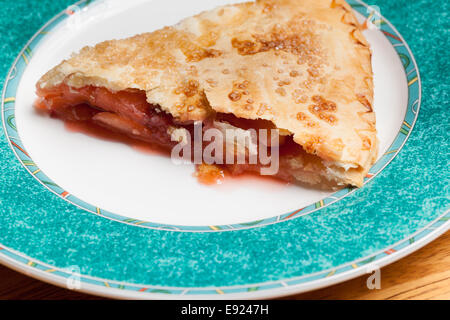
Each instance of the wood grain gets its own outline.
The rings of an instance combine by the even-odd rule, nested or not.
[[[369,290],[366,285],[368,275],[360,277],[350,281],[327,288],[299,295],[291,296],[283,299],[363,299],[367,300],[378,299],[414,300],[423,299],[450,299],[450,231],[415,253],[381,270],[381,290]],[[63,289],[38,281],[4,267],[0,265],[0,299],[17,299],[26,300],[30,299],[47,300],[65,299],[76,300],[83,299],[92,300],[100,298]]]
[[[366,283],[367,279],[370,275],[365,275],[350,281],[327,288],[295,296],[289,297],[289,299],[343,299],[378,300],[439,299],[450,299],[450,232],[448,232],[438,239],[418,251],[395,263],[381,269],[381,290],[369,290]]]

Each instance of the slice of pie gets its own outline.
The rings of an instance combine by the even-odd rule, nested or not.
[[[348,4],[343,0],[258,0],[258,1],[220,7],[183,20],[177,25],[125,39],[102,42],[94,47],[86,47],[45,74],[37,84],[37,107],[65,120],[83,121],[169,149],[174,148],[173,133],[192,132],[193,122],[202,122],[205,128],[248,130],[252,128],[278,128],[281,136],[279,143],[280,162],[276,176],[282,179],[317,184],[329,182],[338,185],[362,186],[364,178],[377,156],[378,143],[373,108],[373,87],[370,49]],[[234,174],[259,170],[263,165],[259,163],[219,165]]]

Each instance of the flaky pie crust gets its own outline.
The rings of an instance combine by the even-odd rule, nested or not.
[[[120,40],[105,41],[93,47],[86,47],[45,74],[37,84],[42,88],[50,88],[63,82],[75,88],[91,85],[105,87],[113,91],[133,88],[145,91],[149,103],[158,105],[180,121],[203,120],[214,112],[231,113],[240,118],[269,120],[279,128],[291,133],[295,141],[309,153],[316,155],[329,164],[327,170],[339,180],[361,186],[363,178],[375,160],[378,148],[373,106],[373,83],[370,48],[348,4],[343,0],[256,0],[258,1],[220,7],[186,19],[174,26]]]

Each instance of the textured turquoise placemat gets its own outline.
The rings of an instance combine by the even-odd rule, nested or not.
[[[0,138],[1,161],[0,166],[0,243],[44,262],[61,267],[77,265],[83,274],[137,283],[146,283],[175,286],[229,285],[254,283],[297,276],[330,268],[375,252],[397,242],[433,220],[449,206],[449,69],[449,17],[450,5],[448,1],[423,1],[370,1],[381,8],[381,13],[397,27],[411,47],[421,70],[423,90],[422,108],[416,128],[403,150],[393,163],[372,182],[346,199],[314,214],[287,222],[261,228],[233,232],[204,234],[178,233],[142,229],[107,220],[77,209],[44,189],[19,165],[1,133]],[[1,38],[0,63],[1,85],[11,63],[29,38],[48,20],[72,2],[64,0],[23,1],[2,1],[0,14]]]

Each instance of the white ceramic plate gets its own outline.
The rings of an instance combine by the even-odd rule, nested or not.
[[[291,185],[282,185],[260,180],[241,179],[216,187],[201,186],[192,176],[193,166],[176,166],[166,157],[140,152],[127,145],[99,139],[67,130],[62,122],[35,114],[32,105],[35,98],[35,82],[48,70],[75,51],[106,39],[122,38],[175,23],[183,18],[220,5],[237,1],[213,0],[180,1],[146,0],[122,1],[109,0],[92,2],[82,1],[54,18],[34,36],[16,59],[6,80],[2,102],[3,123],[8,144],[0,144],[2,151],[11,146],[20,163],[5,152],[8,169],[0,180],[0,262],[42,280],[62,286],[78,281],[78,290],[117,298],[268,298],[320,288],[364,274],[371,266],[382,267],[416,250],[449,229],[449,214],[430,208],[426,198],[418,209],[406,196],[413,192],[400,182],[407,174],[399,163],[388,165],[404,146],[417,119],[421,96],[420,78],[412,53],[396,29],[383,16],[376,17],[382,28],[364,31],[372,49],[375,80],[375,108],[380,142],[380,157],[370,172],[362,189],[345,189],[332,193]],[[362,21],[372,14],[367,6],[358,0],[348,0]]]
[[[35,83],[48,70],[86,45],[92,45],[104,40],[122,38],[152,30],[175,23],[181,19],[232,1],[218,1],[202,0],[182,2],[176,7],[169,1],[109,1],[96,3],[87,10],[83,10],[63,22],[44,39],[34,51],[33,57],[23,75],[16,97],[16,122],[23,144],[31,157],[41,170],[62,188],[77,198],[111,213],[134,219],[167,225],[190,226],[231,225],[266,219],[306,207],[334,194],[296,185],[281,185],[262,180],[241,179],[237,182],[226,181],[221,187],[202,186],[192,176],[194,169],[191,165],[176,166],[166,157],[139,152],[127,145],[91,137],[85,134],[67,131],[62,122],[39,115],[30,107],[35,99]],[[402,125],[408,103],[408,88],[402,63],[394,49],[383,33],[377,30],[368,30],[364,32],[372,48],[375,90],[375,109],[380,142],[380,157],[391,146]],[[151,211],[148,205],[149,194],[152,198]],[[177,201],[171,201],[176,194]]]

